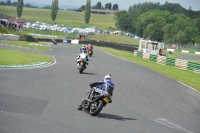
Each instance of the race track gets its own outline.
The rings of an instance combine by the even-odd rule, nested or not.
[[[47,68],[27,69],[0,69],[0,133],[200,133],[200,93],[191,88],[169,78],[141,66],[118,58],[98,49],[94,49],[94,55],[90,58],[89,65],[81,75],[76,68],[76,59],[80,47],[76,45],[60,44],[51,46],[51,51],[40,51],[1,45],[0,47],[24,51],[44,54],[53,56],[57,60],[55,64]],[[95,117],[91,116],[83,111],[77,110],[77,106],[89,88],[89,85],[93,80],[100,79],[108,72],[112,74],[115,87],[113,99],[113,103],[109,104]]]

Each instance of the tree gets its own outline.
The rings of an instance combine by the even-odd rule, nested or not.
[[[12,5],[12,4],[10,0],[7,0],[7,5]]]
[[[128,30],[126,31],[131,31],[133,27],[132,26],[132,18],[131,14],[125,11],[120,11],[122,12],[117,12],[114,17],[114,18],[116,21],[115,25],[116,25],[117,28],[125,31]]]
[[[102,7],[101,2],[98,2],[96,5],[96,9],[101,9]]]
[[[85,5],[82,5],[79,9],[83,11],[84,9],[85,11]]]
[[[55,20],[57,15],[58,9],[58,0],[52,0],[51,11],[51,17],[54,22]]]
[[[106,3],[105,5],[105,9],[107,9],[111,10],[112,6],[112,4],[110,3]]]
[[[118,10],[118,4],[114,4],[112,9],[114,10]]]
[[[24,4],[23,0],[18,0],[17,7],[17,17],[21,17],[22,15],[23,8]]]
[[[91,1],[89,0],[87,0],[85,8],[85,23],[89,23],[91,10]]]

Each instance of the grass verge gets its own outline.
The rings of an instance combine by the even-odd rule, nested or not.
[[[38,42],[30,42],[22,41],[8,40],[1,40],[1,42],[9,45],[18,46],[26,48],[34,49],[41,50],[50,50],[50,48],[45,46],[49,46],[50,43]]]
[[[0,65],[22,65],[34,63],[41,62],[53,62],[53,61],[52,57],[44,55],[38,54],[36,54],[24,52],[13,50],[4,49],[0,48]]]

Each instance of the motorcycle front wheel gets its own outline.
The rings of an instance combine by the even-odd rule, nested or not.
[[[100,114],[101,109],[102,110],[106,103],[102,100],[99,100],[95,102],[90,105],[90,107],[89,114],[92,116],[96,116],[99,112]]]

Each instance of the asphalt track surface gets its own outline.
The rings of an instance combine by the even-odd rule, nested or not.
[[[10,49],[16,49],[22,51],[39,53],[53,56],[56,60],[55,64],[47,68],[27,69],[0,69],[0,133],[200,133],[200,93],[191,88],[160,74],[141,66],[118,58],[98,49],[94,49],[94,56],[90,58],[89,65],[83,74],[79,74],[76,68],[76,60],[79,50],[79,46],[65,44],[51,45],[51,51],[46,52],[21,48],[2,46]],[[93,80],[100,79],[108,72],[112,73],[115,86],[113,99],[113,103],[109,104],[95,117],[91,116],[83,111],[78,111],[77,106],[82,98],[89,89],[89,85]]]

